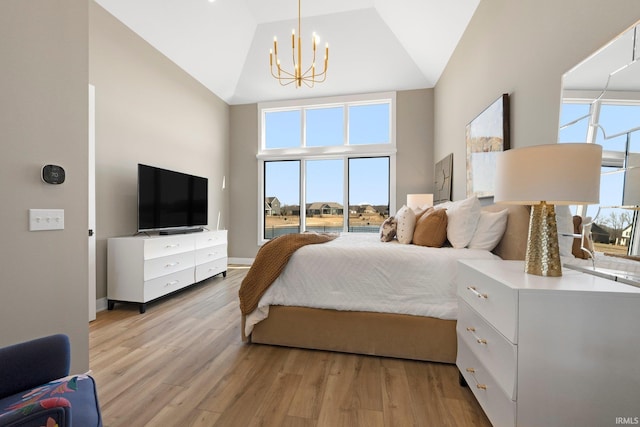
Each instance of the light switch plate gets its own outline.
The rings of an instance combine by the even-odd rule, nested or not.
[[[60,230],[64,229],[64,209],[29,209],[29,231]]]

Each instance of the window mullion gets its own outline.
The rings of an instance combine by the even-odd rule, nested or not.
[[[350,145],[349,142],[349,104],[345,104],[344,106],[343,117],[344,122],[343,131],[343,145],[347,146]]]
[[[301,143],[300,147],[306,147],[306,108],[301,108],[301,112],[300,117],[301,123],[300,127],[301,131],[300,141]]]
[[[306,207],[307,203],[306,186],[306,169],[307,161],[301,158],[300,163],[300,208],[299,206],[300,214],[300,232],[306,232]]]
[[[349,203],[349,158],[344,156],[343,161],[343,177],[344,175],[343,184],[343,206],[345,207],[343,210],[343,232],[348,232],[350,208]]]

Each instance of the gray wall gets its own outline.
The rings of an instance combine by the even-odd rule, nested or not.
[[[83,372],[89,369],[87,268],[88,186],[87,140],[88,128],[88,2],[84,0],[35,1],[31,0],[1,0],[0,5],[0,132],[1,153],[0,158],[0,233],[2,241],[0,247],[0,347],[54,333],[64,333],[70,336],[72,347],[72,372]],[[65,230],[29,232],[27,219],[29,208],[46,208],[65,209]],[[67,173],[66,182],[56,186],[43,183],[40,178],[40,168],[47,163],[62,165]]]
[[[241,259],[252,259],[258,250],[258,212],[262,209],[262,205],[258,206],[257,150],[258,146],[258,108],[256,104],[231,106],[230,121],[231,148],[230,155],[230,208],[232,213],[230,217],[229,252],[230,257]],[[396,92],[396,141],[397,147],[396,172],[396,204],[398,208],[405,204],[407,193],[433,192],[433,172],[434,168],[433,147],[433,89],[428,89]]]
[[[229,154],[229,106],[139,37],[92,0],[90,7],[89,79],[96,89],[96,218],[97,240],[97,298],[106,298],[106,257],[107,237],[130,235],[137,231],[137,163],[143,163],[209,178],[209,228],[216,228],[220,211],[220,228],[227,228],[228,191],[222,189],[223,177],[228,176]]]
[[[523,1],[501,0],[482,0],[478,8],[435,89],[435,158],[439,159],[450,153],[454,153],[453,199],[463,199],[466,195],[465,125],[503,93],[511,93],[511,138],[513,148],[557,142],[562,75],[640,18],[640,2],[636,0],[603,1],[599,0],[529,0]]]

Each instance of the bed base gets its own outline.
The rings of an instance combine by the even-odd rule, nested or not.
[[[456,334],[456,321],[411,315],[367,312],[342,311],[301,307],[279,306],[270,306],[268,318],[256,324],[250,337],[244,337],[248,342],[264,344],[380,356],[445,363],[455,363],[457,349]]]

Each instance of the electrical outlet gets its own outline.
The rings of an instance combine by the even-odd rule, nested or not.
[[[29,231],[59,230],[64,229],[64,209],[29,209]]]

